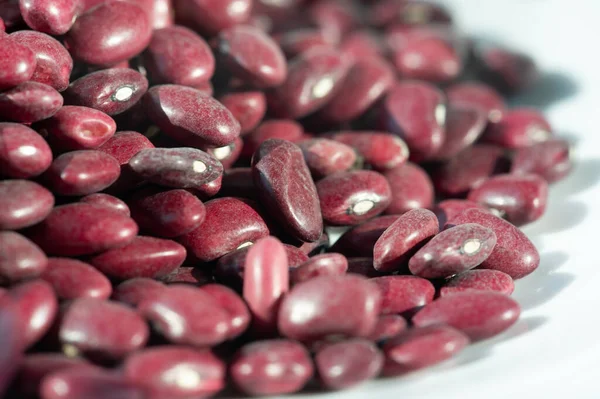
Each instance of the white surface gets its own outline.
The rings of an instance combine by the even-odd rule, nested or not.
[[[408,377],[370,383],[353,390],[322,395],[293,396],[299,398],[356,399],[360,398],[403,399],[476,399],[564,398],[585,399],[600,399],[600,241],[598,233],[600,221],[600,126],[597,119],[600,114],[600,52],[597,39],[600,34],[600,0],[456,0],[445,2],[455,9],[459,25],[467,31],[533,54],[542,69],[550,75],[536,98],[530,99],[543,107],[556,131],[567,134],[576,144],[576,167],[570,178],[552,187],[548,211],[543,219],[525,229],[540,250],[542,260],[539,269],[532,275],[518,282],[514,296],[524,308],[522,319],[510,330],[496,339],[474,345],[459,357],[440,366]],[[570,78],[576,89],[567,84]]]

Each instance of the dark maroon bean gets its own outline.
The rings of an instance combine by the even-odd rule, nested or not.
[[[232,114],[240,124],[241,128],[241,134],[246,134],[255,129],[265,115],[267,107],[266,98],[263,92],[259,91],[244,91],[238,92],[228,93],[220,97],[219,100]]]
[[[369,131],[342,131],[331,136],[332,139],[343,143],[355,148],[366,163],[372,166],[376,170],[383,171],[394,168],[406,162],[409,156],[409,151],[406,143],[397,136],[385,132]]]
[[[145,230],[156,236],[169,238],[179,236],[190,232],[198,227],[204,220],[206,215],[206,211],[203,203],[197,197],[185,190],[180,189],[161,192],[150,191],[137,194],[130,202],[132,214],[132,218],[136,221],[141,230]]]
[[[328,253],[311,257],[308,261],[290,270],[290,279],[293,284],[298,284],[310,279],[322,276],[332,276],[345,274],[348,268],[348,261],[343,255],[335,253]]]
[[[319,177],[327,176],[337,172],[347,171],[353,167],[357,160],[357,155],[354,149],[347,145],[336,141],[323,138],[318,138],[299,142],[298,145],[302,150],[306,164],[314,176]]]
[[[376,26],[384,26],[396,23],[410,25],[425,25],[433,23],[448,24],[452,24],[452,18],[448,11],[441,5],[432,3],[412,0],[406,1],[387,0],[378,3],[370,10],[369,17],[370,22]]]
[[[452,159],[435,170],[433,174],[433,179],[436,189],[442,193],[451,196],[463,196],[494,174],[503,172],[507,165],[507,162],[502,149],[496,146],[483,144],[477,144],[464,150]]]
[[[421,161],[431,158],[441,148],[445,136],[444,129],[446,117],[446,108],[444,94],[434,86],[424,82],[414,82],[406,81],[397,84],[389,91],[383,103],[383,110],[380,123],[382,128],[400,136],[407,144],[410,150],[410,156],[412,161]]]
[[[13,121],[23,123],[30,123],[39,121],[50,117],[56,113],[63,105],[63,98],[55,89],[50,86],[32,81],[28,81],[17,86],[9,90],[0,93],[0,118],[6,121]]]
[[[473,189],[468,195],[468,199],[481,204],[499,213],[510,222],[518,227],[532,222],[540,218],[545,212],[548,194],[548,184],[544,179],[536,175],[498,175],[490,178]]]
[[[348,267],[347,274],[357,274],[366,277],[370,278],[379,277],[385,275],[381,272],[377,271],[374,267],[374,261],[372,257],[356,257],[352,258],[348,258]]]
[[[0,183],[0,230],[16,230],[36,224],[45,219],[50,213],[54,204],[54,198],[50,191],[36,183],[32,181],[22,180],[2,180]]]
[[[506,105],[502,97],[492,87],[482,83],[473,81],[454,84],[446,90],[446,95],[451,106],[457,106],[463,108],[467,108],[478,109],[486,115],[489,122],[496,123],[500,121],[506,111]]]
[[[206,262],[214,260],[242,246],[248,245],[269,234],[269,229],[262,218],[251,204],[240,199],[227,197],[212,200],[205,203],[206,215],[204,222],[196,229],[180,237],[180,242],[199,259]]]
[[[218,36],[217,50],[224,64],[234,76],[256,87],[263,88],[277,86],[285,81],[287,74],[287,64],[281,49],[269,36],[259,29],[245,25],[239,25],[223,31]]]
[[[278,309],[282,297],[289,290],[289,272],[286,252],[280,241],[273,237],[264,237],[251,246],[246,256],[244,265],[243,296],[253,316],[253,330],[269,334],[276,330]]]
[[[244,346],[239,350],[230,366],[230,374],[234,384],[245,394],[257,396],[267,396],[293,393],[302,389],[312,376],[314,368],[308,352],[301,344],[290,340],[279,339],[254,342]],[[277,370],[276,374],[271,370]]]
[[[193,148],[153,148],[141,150],[129,160],[128,165],[139,177],[154,183],[169,187],[199,189],[204,185],[217,179],[223,173],[223,168],[219,161],[203,151]]]
[[[346,389],[377,377],[382,369],[384,357],[381,351],[370,341],[363,339],[352,339],[347,341],[327,345],[318,351],[315,356],[315,365],[321,382],[323,386],[329,389]]]
[[[198,90],[190,87],[175,85],[159,85],[151,88],[144,98],[144,104],[148,117],[166,134],[177,141],[190,146],[222,146],[231,143],[240,133],[240,125],[228,109],[212,97],[207,96]]]
[[[488,80],[500,90],[508,94],[517,93],[533,85],[537,80],[539,73],[533,60],[527,55],[500,48],[491,48],[483,50],[479,56],[485,68],[484,78]]]
[[[48,144],[38,133],[24,125],[15,123],[0,123],[0,174],[13,178],[29,178],[39,175],[49,167],[52,161],[52,153]]]
[[[336,225],[352,225],[360,223],[383,212],[390,203],[392,194],[390,186],[384,176],[374,171],[354,171],[350,172],[342,172],[331,175],[319,181],[316,185],[324,221],[329,224]]]
[[[108,187],[116,181],[120,174],[120,167],[118,161],[111,156],[103,152],[94,150],[81,150],[66,153],[55,158],[50,167],[45,173],[43,177],[50,188],[56,193],[61,195],[72,196],[85,195],[98,192]]]
[[[121,283],[117,286],[115,288],[112,296],[114,300],[136,307],[140,303],[146,299],[150,299],[156,296],[158,292],[165,288],[165,285],[155,280],[148,278],[139,278],[130,279]]]
[[[384,272],[394,271],[401,268],[411,255],[411,253],[427,242],[428,240],[439,232],[439,227],[438,220],[434,213],[425,209],[414,209],[401,216],[392,224],[387,228],[377,241],[373,249],[374,261],[374,269]]]
[[[42,399],[103,399],[108,397],[112,398],[127,399],[143,399],[146,397],[142,387],[128,381],[122,376],[118,374],[105,371],[99,368],[70,368],[50,374],[43,379],[40,389],[40,394]]]
[[[562,179],[571,172],[572,166],[570,155],[570,145],[567,141],[558,139],[552,139],[547,141],[535,144],[529,147],[518,148],[513,155],[510,172],[513,174],[534,174],[540,176],[545,179],[548,183],[552,183]]]
[[[386,362],[383,373],[386,376],[392,376],[401,375],[437,364],[452,357],[466,347],[469,343],[469,338],[461,332],[449,326],[442,325],[438,326],[433,326],[412,328],[386,342],[383,348],[386,358]]]
[[[3,349],[0,358],[0,395],[4,396],[5,391],[13,381],[13,379],[23,356],[23,331],[21,331],[21,314],[15,303],[11,301],[4,296],[0,302],[0,344]]]
[[[398,335],[407,329],[407,322],[402,316],[393,314],[391,315],[384,315],[380,316],[375,327],[373,331],[367,338],[372,341],[376,342],[380,342],[385,341],[389,339]]]
[[[366,337],[372,332],[376,324],[380,308],[381,297],[377,285],[360,276],[353,275],[327,276],[318,277],[297,285],[285,296],[280,307],[278,324],[280,333],[284,336],[302,341],[313,341],[323,339],[333,335]]]
[[[243,149],[243,142],[242,138],[238,137],[233,142],[225,146],[219,147],[212,147],[205,148],[205,151],[217,159],[222,164],[225,169],[229,168],[237,161],[241,154]]]
[[[37,245],[18,233],[10,231],[0,231],[0,276],[10,281],[17,281],[36,277],[43,273],[47,266],[48,261],[46,256]]]
[[[435,294],[435,289],[432,283],[423,278],[412,276],[386,276],[375,278],[371,280],[378,285],[382,298],[380,314],[396,314],[412,312],[424,306],[432,301]]]
[[[124,165],[128,163],[130,159],[143,149],[155,148],[154,146],[147,137],[137,132],[131,131],[124,131],[122,132],[118,132],[105,143],[97,149],[117,159],[120,165]]]
[[[230,339],[238,336],[245,332],[249,325],[251,320],[251,315],[247,305],[237,293],[230,289],[220,284],[208,284],[201,287],[201,290],[211,295],[211,296],[223,309],[229,313],[230,317],[228,338]]]
[[[530,108],[518,108],[506,112],[501,120],[497,123],[490,125],[483,137],[484,141],[511,149],[526,147],[542,142],[546,141],[552,138],[552,129],[545,117],[538,110]]]
[[[36,342],[45,335],[52,325],[58,310],[58,304],[56,296],[50,284],[38,279],[33,281],[20,284],[10,289],[7,294],[8,298],[14,302],[19,315],[20,328],[19,329],[24,347],[32,346]]]
[[[1,45],[0,50],[0,90],[9,89],[31,79],[36,67],[36,58],[34,53],[26,46],[16,41],[5,38],[0,34]]]
[[[318,241],[312,242],[305,242],[297,243],[298,249],[303,253],[309,256],[313,256],[320,253],[324,250],[329,247],[330,242],[329,240],[329,236],[326,231],[321,236]]]
[[[33,228],[29,233],[33,241],[41,247],[48,255],[69,256],[75,256],[91,254],[127,244],[137,235],[138,228],[134,221],[126,216],[106,208],[83,203],[72,204],[55,207],[45,220]]]
[[[347,256],[362,257],[368,257],[373,255],[373,248],[376,242],[386,229],[397,220],[400,215],[386,215],[373,218],[363,223],[348,230],[342,235],[339,238],[331,248],[332,252],[339,252]]]
[[[152,348],[133,354],[126,359],[123,365],[123,376],[129,381],[144,388],[147,397],[156,399],[163,398],[179,399],[208,397],[214,395],[225,386],[226,365],[218,358],[208,351],[175,346]]]
[[[152,30],[148,16],[142,7],[134,3],[122,1],[112,1],[102,3],[79,16],[65,38],[65,44],[71,53],[73,57],[90,64],[107,66],[116,64],[129,59],[140,53],[150,42]]]
[[[443,231],[434,237],[409,259],[409,268],[412,273],[421,277],[432,279],[439,278],[445,278],[471,269],[482,263],[492,252],[496,243],[496,236],[493,230],[474,223],[468,223],[459,225]]]
[[[204,39],[190,29],[180,26],[170,26],[153,32],[151,40],[144,57],[144,65],[148,70],[151,80],[156,83],[169,83],[187,86],[197,86],[210,80],[215,70],[215,60],[210,48]]]
[[[332,48],[318,47],[302,53],[292,60],[289,65],[287,78],[284,83],[273,90],[268,96],[267,100],[274,114],[281,117],[299,118],[307,115],[317,110],[327,103],[342,86],[350,66],[349,60],[336,50]]]
[[[304,160],[301,149],[296,145],[287,141],[275,139],[271,139],[262,143],[253,158],[253,180],[262,204],[276,217],[287,231],[295,237],[305,241],[315,241],[319,239],[323,230],[323,224],[317,191],[309,170]]]
[[[68,354],[88,353],[114,359],[119,359],[134,351],[141,349],[146,343],[149,334],[149,330],[145,322],[138,313],[126,306],[115,302],[92,298],[80,298],[70,303],[62,316],[59,329],[59,337],[64,351]]]
[[[252,177],[252,169],[244,167],[240,168],[235,167],[224,171],[221,190],[218,192],[222,196],[234,196],[251,199],[256,199],[257,197]]]
[[[119,114],[129,109],[137,103],[147,91],[148,87],[148,82],[146,78],[138,72],[128,68],[111,68],[90,73],[72,82],[65,94],[66,102],[70,104],[84,106],[96,109],[112,116]]]
[[[304,263],[309,259],[308,255],[303,251],[301,249],[289,244],[283,244],[286,251],[288,262],[290,268],[295,268]]]
[[[479,109],[454,106],[450,106],[448,110],[446,121],[446,131],[444,143],[434,157],[437,160],[448,160],[458,155],[461,151],[474,143],[482,134],[487,124],[486,114]]]
[[[412,319],[415,326],[422,327],[439,324],[446,324],[461,331],[474,341],[488,338],[500,333],[508,328],[516,322],[520,314],[520,308],[517,302],[503,294],[491,291],[469,291],[439,298],[419,311]]]
[[[98,206],[102,206],[120,213],[126,216],[130,216],[130,212],[129,208],[125,202],[118,198],[108,194],[102,193],[93,193],[95,194],[90,194],[80,199],[80,202],[88,203],[89,204]]]
[[[192,26],[208,36],[213,36],[221,31],[242,23],[246,21],[250,16],[252,5],[252,0],[228,0],[210,1],[174,0],[175,12],[179,19]]]
[[[160,281],[167,285],[178,284],[183,284],[192,286],[199,287],[212,282],[212,276],[204,270],[198,268],[187,266],[185,267],[183,266],[178,268],[171,273],[165,276],[160,278]]]
[[[457,199],[447,199],[449,200],[444,200],[436,204],[434,211],[438,218],[440,226],[444,226],[447,221],[452,219],[465,210],[470,209],[479,209],[485,211],[489,211],[486,207],[475,202],[469,200]]]
[[[79,0],[20,0],[19,3],[22,16],[24,20],[31,29],[53,35],[62,35],[68,32],[71,27],[74,23],[82,8]]]
[[[302,126],[298,123],[292,120],[282,119],[278,120],[277,119],[263,122],[251,133],[245,138],[244,154],[250,158],[263,142],[269,139],[278,139],[296,142],[304,138],[304,131]]]
[[[388,182],[391,189],[392,196],[391,201],[385,212],[388,214],[402,214],[413,209],[424,208],[432,208],[434,200],[434,191],[433,184],[429,176],[419,165],[408,162],[385,172],[384,175]]]
[[[18,0],[11,0],[0,3],[0,18],[2,18],[5,29],[13,29],[17,28],[21,26],[23,22],[19,6]]]
[[[494,291],[509,295],[514,291],[514,284],[512,278],[507,274],[497,270],[483,269],[479,270],[470,270],[460,274],[448,280],[441,288],[439,293],[441,297],[455,294],[461,292],[473,290]]]
[[[112,292],[111,283],[106,277],[91,266],[83,262],[74,259],[64,258],[48,258],[48,265],[41,278],[51,285],[59,298],[67,300],[81,298],[92,298],[105,299],[109,298]]]
[[[326,33],[324,29],[310,28],[301,28],[282,32],[278,37],[278,42],[285,54],[290,58],[295,57],[307,51],[320,47],[335,48],[337,40]]]
[[[190,287],[182,285],[174,285],[159,291],[152,297],[144,300],[138,306],[139,311],[151,322],[155,329],[172,343],[205,347],[215,345],[224,341],[229,337],[230,321],[231,317],[225,309],[219,306],[217,301],[209,294],[195,287]]]

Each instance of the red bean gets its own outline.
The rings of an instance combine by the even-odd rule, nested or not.
[[[323,29],[307,28],[301,28],[283,32],[278,38],[278,42],[282,49],[289,58],[295,57],[305,52],[315,48],[322,47],[335,48],[337,40],[326,33]]]
[[[435,294],[435,289],[432,283],[423,278],[412,276],[387,276],[383,277],[378,277],[371,280],[378,285],[381,293],[382,300],[380,313],[385,314],[398,314],[402,313],[413,312],[424,306],[432,301]]]
[[[246,134],[252,131],[262,120],[266,113],[267,107],[266,98],[263,92],[257,91],[244,91],[240,92],[233,92],[220,97],[219,100],[232,114],[240,124],[241,128],[241,134]]]
[[[239,295],[232,290],[222,285],[216,284],[209,284],[202,286],[201,291],[208,293],[230,316],[228,339],[232,339],[240,335],[245,332],[249,325],[251,320],[251,315],[247,305],[246,304]]]
[[[290,340],[279,339],[275,340],[259,341],[245,345],[239,350],[230,366],[230,374],[234,384],[245,394],[257,396],[267,396],[293,393],[301,390],[312,376],[314,367],[308,353],[304,347],[298,343]],[[277,373],[270,371],[278,369]]]
[[[9,231],[0,231],[0,276],[10,281],[18,281],[38,276],[43,273],[47,266],[48,260],[46,256],[38,246],[23,236],[15,232]]]
[[[536,82],[539,75],[535,63],[529,56],[501,48],[494,47],[483,50],[479,55],[484,67],[483,77],[491,82],[500,90],[508,94],[513,94],[528,88]]]
[[[67,354],[89,353],[112,359],[119,359],[143,347],[148,339],[149,331],[145,322],[137,313],[126,306],[115,302],[92,298],[80,298],[72,302],[66,309],[60,321],[59,338]]]
[[[91,254],[127,244],[134,238],[138,231],[138,227],[132,219],[106,208],[83,203],[77,203],[55,207],[44,221],[33,228],[29,234],[32,240],[44,250],[48,255],[69,256],[75,256]]]
[[[391,224],[397,220],[400,215],[386,215],[373,218],[357,226],[351,228],[341,235],[331,248],[332,252],[339,252],[347,256],[363,257],[372,256],[373,252],[373,248],[376,242],[383,233]]]
[[[0,118],[6,121],[13,121],[23,123],[30,123],[39,121],[50,117],[56,113],[63,105],[63,97],[52,87],[38,82],[28,81],[17,86],[9,90],[0,93]]]
[[[308,261],[290,270],[290,279],[293,284],[298,284],[310,279],[322,276],[329,276],[342,275],[347,271],[348,265],[347,259],[343,255],[335,253],[328,253],[311,257]]]
[[[388,214],[402,214],[413,209],[424,208],[432,208],[434,200],[434,190],[432,181],[428,174],[419,166],[410,162],[401,165],[387,171],[384,174],[390,186],[392,195],[391,201],[385,212]]]
[[[252,132],[245,138],[244,154],[251,157],[263,142],[269,139],[280,139],[295,142],[300,141],[304,136],[304,131],[302,126],[298,123],[292,120],[282,119],[278,120],[276,119],[263,122]]]
[[[384,358],[383,354],[372,342],[362,339],[353,339],[328,345],[318,351],[315,357],[315,364],[322,384],[329,389],[345,389],[356,385],[377,377],[382,369]]]
[[[26,46],[16,41],[0,37],[2,46],[0,46],[0,90],[9,89],[31,79],[36,67],[36,58],[34,53]]]
[[[252,6],[252,0],[223,0],[215,1],[205,0],[201,1],[185,0],[176,0],[174,3],[176,15],[188,24],[199,30],[208,36],[213,36],[221,31],[242,23],[249,18]]]
[[[354,149],[343,143],[323,138],[318,138],[305,141],[298,142],[298,146],[302,149],[305,161],[312,174],[317,177],[327,176],[337,172],[341,172],[346,171],[352,168],[357,160],[357,155]]]
[[[205,151],[221,162],[224,169],[228,169],[236,163],[242,152],[243,148],[243,142],[242,138],[238,137],[233,142],[225,146],[219,147],[203,147]],[[222,175],[221,177],[218,179],[222,179]]]
[[[437,218],[434,213],[425,209],[414,209],[401,216],[384,231],[375,244],[373,251],[375,269],[384,272],[394,271],[400,269],[413,252],[428,241],[428,240],[439,232],[439,226]]]
[[[11,383],[21,361],[23,353],[23,331],[21,331],[21,315],[15,304],[4,296],[0,303],[0,343],[3,349],[3,353],[0,359],[0,395],[4,395],[4,393]]]
[[[339,46],[341,52],[354,61],[361,59],[365,59],[378,56],[383,56],[385,52],[385,49],[382,41],[375,31],[365,30],[356,30],[344,36],[343,40]]]
[[[552,138],[552,129],[543,115],[538,111],[534,109],[524,108],[518,108],[507,112],[499,122],[491,125],[482,138],[487,142],[511,149],[527,147],[537,143],[546,141]]]
[[[295,237],[304,241],[315,241],[319,239],[323,230],[323,223],[317,190],[311,177],[300,148],[294,144],[283,140],[271,139],[262,143],[253,158],[252,163],[253,180],[262,204],[279,220],[287,231]]]
[[[380,342],[385,341],[389,339],[398,335],[407,329],[407,322],[403,317],[398,315],[393,314],[391,315],[384,315],[380,316],[375,327],[373,331],[367,338],[372,341],[376,342]]]
[[[15,230],[30,226],[38,223],[45,219],[50,213],[54,204],[54,197],[47,189],[32,181],[24,180],[2,180],[0,183],[0,230]]]
[[[165,285],[153,279],[140,277],[141,278],[134,278],[123,282],[116,286],[113,293],[113,299],[120,302],[136,307],[140,303],[147,299],[150,299],[156,296],[161,290],[165,288]]]
[[[109,298],[112,292],[112,287],[110,281],[101,273],[91,266],[85,263],[74,259],[64,258],[49,258],[47,268],[41,276],[42,279],[50,284],[59,298],[67,300],[81,298],[92,298],[105,299]]]
[[[446,122],[445,138],[444,143],[434,158],[438,160],[447,160],[457,156],[460,152],[474,143],[482,134],[487,124],[486,114],[479,109],[475,108],[463,108],[455,106],[450,106],[448,112]]]
[[[388,0],[378,3],[370,10],[369,17],[370,22],[376,26],[382,26],[397,22],[402,24],[419,26],[420,25],[426,25],[432,23],[439,23],[443,25],[452,23],[452,18],[448,11],[442,6],[437,4],[414,1],[399,2],[394,0]]]
[[[347,1],[327,1],[314,2],[308,10],[311,21],[316,25],[326,31],[327,36],[336,37],[340,37],[353,30],[362,23],[359,13],[360,9],[355,3]]]
[[[458,83],[453,85],[446,90],[446,95],[451,106],[457,106],[463,108],[467,108],[478,109],[486,115],[489,122],[496,123],[500,121],[506,111],[506,104],[502,97],[491,87],[483,83],[471,81],[470,82]]]
[[[495,291],[508,295],[512,293],[514,289],[514,284],[512,278],[507,274],[497,270],[479,269],[481,270],[470,270],[453,277],[444,284],[440,290],[440,296],[446,296],[461,292],[472,290]]]
[[[102,206],[112,210],[120,213],[126,216],[130,216],[130,212],[129,208],[126,203],[118,198],[108,194],[102,193],[93,193],[95,194],[90,194],[80,199],[80,202],[82,202],[98,206]]]
[[[52,161],[52,153],[50,148],[47,143],[38,133],[24,125],[13,123],[0,123],[0,174],[13,178],[28,178],[36,176],[45,171],[50,165]]]
[[[440,226],[444,226],[447,221],[452,219],[465,210],[470,209],[479,209],[485,211],[489,211],[485,206],[469,200],[457,199],[447,199],[437,203],[434,210],[438,218]]]
[[[62,35],[68,32],[81,10],[80,2],[76,0],[20,0],[19,3],[23,18],[29,27],[34,30],[46,33],[52,35]]]
[[[371,165],[375,170],[382,171],[394,168],[406,162],[409,155],[409,150],[403,140],[396,136],[385,132],[369,131],[343,131],[330,136],[335,140],[343,143],[355,148],[358,153],[363,157],[365,163]]]
[[[127,164],[131,158],[143,149],[154,148],[154,145],[143,135],[137,132],[129,131],[125,131],[121,132],[118,132],[105,143],[96,150],[104,152],[115,158],[119,163],[121,165]]]
[[[225,374],[226,368],[224,363],[209,351],[199,350],[183,347],[172,346],[168,347],[155,347],[133,354],[126,359],[123,365],[123,374],[125,379],[143,388],[148,398],[158,399],[167,397],[172,399],[201,398],[212,396],[222,389],[225,384]]]
[[[348,267],[347,274],[357,274],[366,277],[371,278],[383,276],[384,274],[374,268],[374,259],[371,257],[357,257],[353,258],[348,258]]]
[[[570,145],[566,140],[553,139],[547,141],[535,144],[531,146],[517,149],[513,155],[510,173],[515,174],[534,174],[540,176],[545,179],[548,183],[552,183],[562,179],[569,174],[572,168],[572,163],[570,157]]]
[[[295,286],[284,298],[280,307],[278,324],[280,333],[284,336],[302,341],[313,341],[323,339],[333,335],[338,335],[352,337],[366,337],[372,332],[376,324],[380,308],[381,297],[377,286],[373,283],[362,277],[354,275],[344,276],[324,276],[311,279]]]

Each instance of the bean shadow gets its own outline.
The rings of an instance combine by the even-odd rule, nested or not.
[[[548,208],[544,216],[540,220],[524,229],[525,233],[531,237],[536,237],[556,233],[573,228],[585,220],[588,210],[587,206],[581,202],[562,198],[557,194],[551,196]]]
[[[588,159],[578,160],[574,156],[574,165],[573,170],[569,176],[564,180],[557,183],[553,186],[553,190],[558,196],[565,197],[583,192],[596,185],[600,180],[600,159]]]
[[[542,72],[537,81],[534,85],[524,92],[512,97],[509,102],[511,107],[523,106],[534,107],[544,110],[555,103],[561,101],[574,95],[578,90],[578,86],[575,80],[570,76],[557,72],[550,71],[548,72]]]
[[[495,345],[503,342],[512,340],[525,335],[541,327],[548,321],[548,317],[538,316],[530,316],[528,317],[522,317],[512,326],[508,330],[497,336],[473,345],[474,350],[478,349],[484,351]]]

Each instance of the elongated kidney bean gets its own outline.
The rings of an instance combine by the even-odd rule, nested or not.
[[[554,139],[535,144],[531,146],[517,149],[513,154],[510,173],[515,174],[534,174],[540,176],[545,179],[548,183],[552,183],[562,179],[569,174],[572,168],[572,163],[570,157],[570,146],[567,141],[558,139]]]
[[[410,162],[407,162],[383,173],[391,189],[392,196],[391,201],[385,212],[389,214],[401,214],[413,209],[424,208],[432,208],[434,200],[434,190],[432,181],[428,174],[418,165]]]
[[[252,163],[253,180],[262,204],[278,219],[290,234],[304,241],[315,241],[319,239],[323,230],[323,223],[317,190],[311,177],[310,172],[304,160],[301,149],[296,145],[287,141],[275,139],[271,139],[262,143],[253,158]]]
[[[439,324],[446,324],[459,330],[468,336],[472,340],[480,340],[494,336],[505,330],[517,321],[520,313],[520,308],[517,302],[505,295],[497,292],[487,291],[469,291],[439,298],[419,311],[412,319],[415,326],[420,327]]]
[[[371,342],[367,340],[355,338],[350,340],[328,345],[318,351],[315,357],[315,365],[322,384],[329,389],[343,389],[351,387],[374,378],[378,376],[383,366],[384,357],[381,351]]]
[[[401,216],[386,229],[377,240],[373,249],[374,263],[375,269],[384,272],[394,271],[400,269],[413,252],[426,243],[428,240],[439,232],[439,226],[437,218],[433,212],[425,209],[414,209]]]
[[[280,139],[295,142],[300,141],[304,136],[304,131],[302,125],[290,119],[274,119],[262,123],[252,132],[245,138],[244,155],[251,157],[263,142],[269,139]]]
[[[27,25],[34,30],[46,33],[52,35],[62,35],[68,32],[75,21],[82,8],[80,2],[76,0],[20,0],[19,3],[23,18]]]
[[[39,247],[25,237],[18,233],[10,231],[0,231],[0,276],[10,281],[18,281],[38,276],[44,272],[47,268],[48,260],[46,256]]]
[[[124,165],[128,163],[130,159],[140,151],[144,149],[154,148],[154,146],[147,137],[137,132],[131,131],[124,131],[122,132],[118,132],[105,143],[96,150],[107,153],[116,159],[120,165]]]
[[[480,267],[486,269],[492,269],[499,270],[508,274],[514,279],[521,278],[531,273],[538,267],[540,259],[538,251],[525,234],[512,224],[487,212],[476,209],[470,209],[463,212],[447,222],[447,226],[468,223],[476,223],[489,228],[493,230],[497,237],[497,242],[493,252]]]
[[[46,141],[35,131],[23,125],[15,123],[0,123],[0,174],[12,178],[29,178],[39,175],[49,167],[52,161],[52,153],[50,148]]]
[[[473,268],[482,263],[492,252],[496,243],[496,235],[491,229],[475,224],[468,223],[456,226],[443,231],[435,236],[412,256],[409,261],[409,269],[413,274],[429,279],[449,277]]]
[[[112,248],[125,245],[133,239],[138,231],[138,227],[132,219],[112,210],[84,203],[77,203],[55,207],[44,221],[33,228],[28,233],[32,240],[42,248],[48,255],[69,256],[75,256],[91,254]]]
[[[280,307],[278,324],[280,333],[289,338],[304,341],[312,341],[326,338],[332,335],[367,337],[374,329],[380,309],[381,296],[378,287],[373,283],[362,277],[354,275],[344,276],[324,276],[311,279],[295,286],[284,298]],[[306,313],[308,306],[312,310]]]
[[[59,337],[61,342],[67,352],[82,353],[88,353],[114,359],[120,359],[129,353],[140,349],[145,345],[149,334],[149,330],[145,322],[140,315],[126,306],[115,302],[92,298],[80,298],[69,304],[60,320]]]
[[[171,342],[179,344],[184,344],[203,347],[216,345],[228,339],[231,317],[227,311],[218,305],[218,303],[210,294],[196,288],[182,285],[177,285],[160,290],[153,296],[142,301],[138,306],[139,311],[150,321],[156,330]]]
[[[0,60],[2,60],[0,64],[0,90],[8,89],[30,80],[35,70],[36,64],[36,58],[34,53],[26,46],[16,41],[2,38],[0,50]]]
[[[308,261],[290,270],[290,278],[292,283],[296,284],[321,276],[330,276],[341,275],[345,273],[348,267],[348,263],[346,258],[343,255],[335,253],[328,253],[311,257]]]
[[[145,394],[143,388],[133,383],[128,381],[122,376],[116,373],[112,373],[98,368],[87,368],[83,369],[79,368],[70,368],[50,374],[43,379],[40,389],[40,394],[42,399],[102,399],[106,397],[128,399],[145,399]]]
[[[432,283],[423,278],[412,276],[385,276],[372,279],[371,281],[377,284],[380,289],[382,300],[380,313],[385,314],[398,314],[402,313],[413,312],[424,306],[432,301],[435,294],[435,289]]]
[[[467,108],[478,109],[486,115],[489,122],[496,123],[500,121],[506,111],[506,105],[504,99],[492,87],[480,82],[471,81],[454,84],[445,91],[449,102],[452,107],[457,106],[463,108]]]
[[[452,219],[465,210],[470,209],[479,209],[485,211],[489,211],[485,206],[470,200],[462,199],[447,199],[437,203],[434,210],[439,221],[439,226],[444,226],[448,220]]]
[[[290,340],[280,339],[276,340],[268,340],[251,343],[244,346],[239,350],[230,366],[230,374],[235,385],[245,394],[258,396],[287,394],[296,392],[303,388],[313,374],[313,364],[307,351],[301,344]],[[269,371],[275,369],[279,371],[275,373]]]
[[[47,189],[32,181],[24,180],[2,180],[0,183],[0,230],[16,230],[36,224],[45,219],[51,211],[54,204],[54,196]]]
[[[440,160],[448,160],[458,155],[461,151],[474,143],[483,133],[487,123],[486,114],[476,108],[464,108],[456,106],[449,106],[446,121],[446,131],[444,143],[435,155],[435,159]]]
[[[174,3],[176,15],[184,22],[199,30],[208,36],[213,36],[221,31],[242,23],[249,18],[252,6],[252,0],[224,0],[220,1],[202,0],[176,0]]]
[[[192,146],[222,146],[231,143],[240,133],[240,125],[228,109],[216,100],[193,88],[176,85],[159,85],[151,88],[144,97],[144,103],[147,115],[163,132],[179,142]]]
[[[240,124],[241,128],[241,134],[246,134],[253,130],[260,122],[266,114],[267,108],[266,98],[263,92],[259,91],[243,91],[241,92],[237,92],[229,93],[219,97],[219,101],[228,109]]]
[[[406,320],[402,316],[393,314],[391,315],[384,315],[380,316],[375,327],[373,331],[367,338],[368,339],[375,342],[380,342],[385,341],[400,334],[408,328]]]
[[[349,170],[355,163],[357,159],[357,154],[352,148],[342,143],[327,139],[321,138],[298,142],[298,146],[302,149],[305,161],[312,174],[317,177],[327,176],[337,172],[341,172]]]
[[[363,157],[364,162],[372,166],[375,170],[384,171],[398,166],[406,162],[409,156],[409,151],[407,146],[402,139],[389,133],[373,131],[342,131],[331,136],[332,139],[343,143],[355,148],[358,153]]]
[[[154,298],[160,290],[167,288],[164,284],[153,279],[140,277],[127,280],[116,286],[113,292],[112,299],[135,307],[144,300]]]
[[[201,290],[209,294],[230,316],[229,331],[228,338],[231,339],[240,335],[245,332],[249,325],[251,320],[251,315],[247,305],[237,293],[229,288],[219,284],[209,284],[202,286]]]
[[[401,375],[437,364],[452,357],[466,347],[469,343],[469,338],[460,331],[449,326],[439,325],[441,326],[434,325],[425,327],[412,328],[386,342],[383,348],[386,358],[383,374],[387,376]]]
[[[23,123],[29,123],[36,122],[51,117],[60,109],[63,104],[63,97],[52,87],[38,82],[28,81],[17,86],[9,90],[0,93],[0,118],[6,121],[13,121]]]
[[[88,264],[74,259],[64,258],[49,258],[47,268],[41,276],[42,279],[50,284],[60,299],[94,298],[103,299],[109,298],[112,292],[111,282],[101,273]]]
[[[387,215],[376,217],[349,229],[342,235],[338,239],[330,249],[334,252],[339,252],[347,256],[362,257],[368,257],[373,255],[373,248],[376,242],[386,229],[397,220],[400,215]]]
[[[484,135],[483,140],[487,142],[499,145],[505,148],[520,148],[530,146],[537,143],[546,141],[552,138],[552,129],[545,117],[538,110],[527,108],[518,108],[507,112],[499,122],[491,125]]]
[[[470,270],[453,277],[446,282],[441,288],[439,292],[440,296],[447,296],[456,293],[472,290],[495,291],[508,295],[512,293],[514,289],[514,284],[512,278],[507,274],[497,270],[485,269]]]
[[[103,193],[93,193],[95,194],[90,194],[80,199],[80,202],[86,203],[99,206],[103,206],[107,208],[115,211],[121,213],[126,216],[130,216],[130,211],[126,203],[120,199],[111,195]]]
[[[197,398],[202,398],[214,395],[224,387],[226,366],[220,359],[208,351],[176,346],[151,348],[131,355],[123,363],[123,376],[129,381],[144,388],[147,398],[151,399],[170,398],[174,399]]]
[[[468,195],[468,199],[481,204],[496,211],[516,226],[521,226],[539,219],[545,212],[548,194],[548,184],[544,179],[536,175],[498,175],[490,178],[473,189]]]

